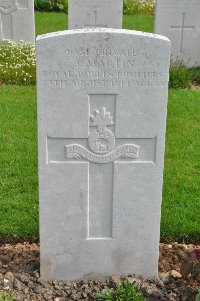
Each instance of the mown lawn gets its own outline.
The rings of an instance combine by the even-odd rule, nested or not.
[[[0,154],[1,152],[0,185],[0,236],[15,236],[13,237],[33,236],[38,234],[38,191],[37,166],[36,109],[36,96],[35,87],[1,86],[0,89],[0,109],[1,117],[0,121],[1,135]]]
[[[195,241],[200,242],[200,221],[199,217],[200,209],[200,108],[200,91],[178,90],[170,90],[169,97],[166,147],[165,160],[164,184],[162,213],[161,234],[163,239],[167,240],[171,239],[181,241]]]
[[[68,26],[68,17],[66,14],[62,13],[44,13],[38,12],[35,14],[36,26],[36,35],[44,34],[45,33],[66,30]],[[153,32],[154,22],[154,17],[152,16],[147,16],[136,15],[132,16],[124,16],[123,21],[123,28],[126,29],[131,29],[148,32]]]
[[[1,181],[0,202],[0,236],[29,237],[38,236],[38,192],[37,169],[37,141],[36,118],[36,87],[1,86],[0,91],[1,125],[1,162],[0,177]],[[165,167],[161,233],[162,240],[168,241],[172,240],[183,241],[198,241],[200,230],[199,216],[200,208],[200,144],[199,140],[200,126],[200,91],[174,90],[170,90],[169,99]]]

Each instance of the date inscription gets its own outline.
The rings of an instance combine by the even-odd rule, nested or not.
[[[68,59],[66,61],[66,68],[63,64],[63,70],[43,70],[42,79],[43,87],[56,88],[64,88],[73,87],[76,89],[90,87],[96,88],[109,87],[123,88],[132,87],[167,87],[168,83],[168,78],[158,70],[154,70],[153,66],[151,70],[146,70],[145,66],[141,68],[142,64],[149,65],[149,55],[135,49],[127,49],[97,48],[93,48],[67,49],[63,52]]]

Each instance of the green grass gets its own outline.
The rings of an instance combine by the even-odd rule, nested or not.
[[[139,15],[126,15],[128,16],[124,16],[123,21],[123,28],[126,29],[136,30],[140,31],[149,32],[153,32],[154,30],[154,18],[153,16],[143,15],[145,16]]]
[[[0,107],[1,117],[0,121],[1,135],[1,149],[0,188],[0,236],[15,236],[19,237],[28,236],[34,236],[38,234],[38,192],[37,169],[37,150],[36,127],[36,98],[35,87],[2,86],[0,89]]]
[[[170,98],[168,110],[167,135],[166,145],[165,164],[164,189],[163,196],[162,221],[161,230],[162,238],[168,240],[172,239],[181,241],[188,241],[195,240],[199,242],[200,225],[199,221],[200,205],[200,141],[199,137],[200,131],[200,91],[180,90],[170,90],[169,98]]]
[[[0,203],[0,236],[30,237],[38,235],[38,192],[37,169],[36,106],[36,94],[35,87],[31,87],[1,86],[0,91],[1,123],[1,163],[0,176],[1,180]],[[172,240],[183,241],[198,241],[200,230],[199,216],[200,208],[200,144],[199,140],[200,124],[200,91],[175,90],[171,90],[169,97],[168,119],[165,164],[164,189],[163,197],[162,218],[161,232],[162,240],[168,241]]]
[[[36,12],[35,16],[36,20],[36,35],[43,34],[50,32],[54,32],[64,30],[66,30],[68,26],[68,17],[66,14],[62,13],[52,13]],[[128,15],[129,16],[124,16],[123,21],[123,28],[128,29],[150,32],[153,32],[153,28],[154,18],[153,16],[146,16],[136,15],[132,16]]]
[[[68,26],[68,17],[66,14],[62,13],[57,13],[37,12],[35,13],[36,31],[36,35],[44,34],[50,32],[54,32],[64,30],[66,30]]]

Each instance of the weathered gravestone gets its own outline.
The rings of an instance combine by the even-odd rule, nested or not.
[[[112,28],[122,28],[123,4],[123,0],[69,0],[69,6],[68,11],[69,9],[68,18],[68,29],[93,28],[103,27]]]
[[[35,42],[34,15],[34,0],[0,0],[0,40],[12,40],[16,42],[22,41],[29,42]]]
[[[181,61],[189,67],[196,66],[200,65],[200,0],[157,0],[155,31],[157,34],[161,34],[167,36],[171,40],[172,44],[172,58],[175,62],[176,60]]]
[[[84,276],[137,274],[153,278],[157,273],[160,220],[160,216],[166,120],[170,43],[167,38],[138,32],[112,29],[74,30],[40,36],[37,41],[38,120],[39,125],[39,166],[40,212],[41,270],[41,275],[51,279],[76,279]]]

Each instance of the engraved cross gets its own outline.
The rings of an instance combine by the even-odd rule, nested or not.
[[[104,25],[98,24],[97,19],[98,12],[95,10],[94,11],[94,24],[85,24],[84,27],[96,28],[101,27],[107,27],[107,25]]]
[[[13,39],[13,27],[14,29],[13,20],[13,15],[17,10],[26,9],[28,8],[28,0],[18,0],[18,3],[17,0],[0,0],[0,40],[9,39]]]
[[[180,30],[180,45],[179,49],[180,53],[183,53],[183,46],[184,34],[184,30],[194,30],[194,26],[186,26],[185,23],[185,15],[187,14],[183,13],[182,12],[181,25],[182,26],[171,26],[171,29],[174,30]]]
[[[89,100],[88,119],[88,138],[73,139],[55,138],[47,137],[48,163],[53,164],[58,162],[71,163],[85,162],[88,166],[88,186],[87,217],[87,239],[93,240],[110,239],[114,239],[113,234],[113,206],[115,174],[115,164],[123,164],[155,162],[156,142],[156,137],[152,138],[140,138],[140,139],[116,137],[115,130],[117,120],[116,115],[116,103],[117,95],[88,95]],[[63,149],[65,150],[65,158],[62,157]],[[58,148],[60,148],[60,154],[58,154]]]

